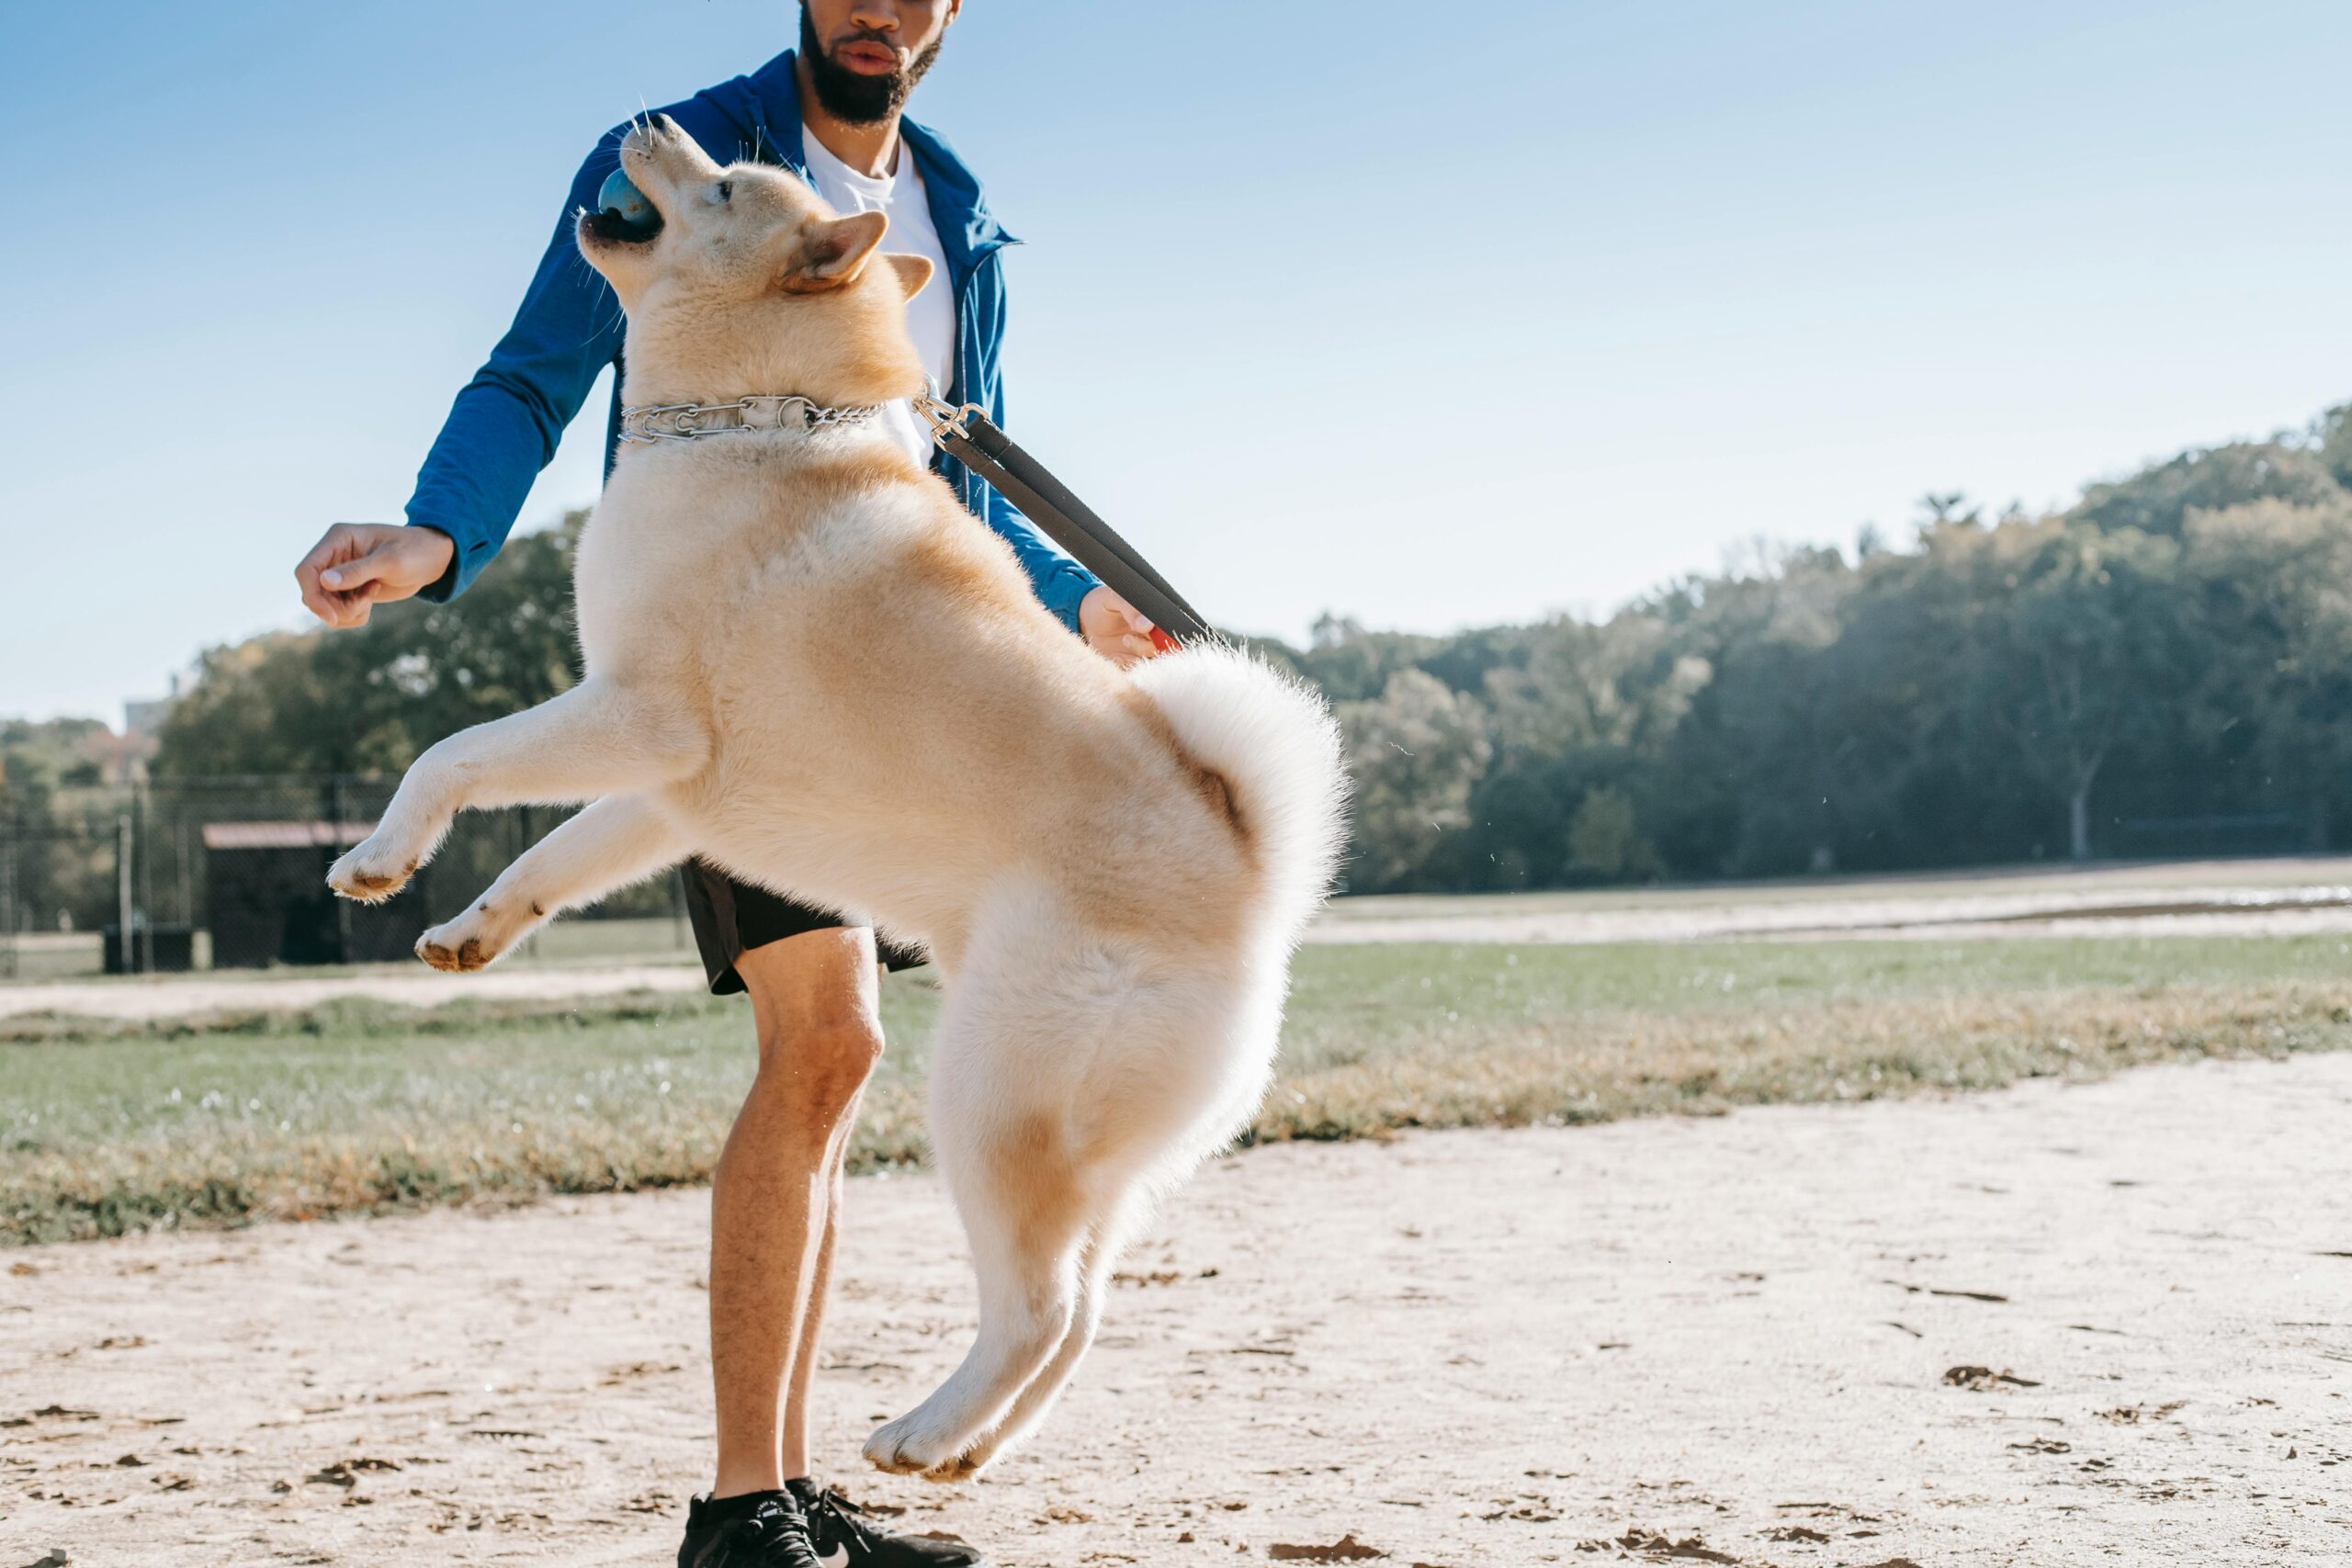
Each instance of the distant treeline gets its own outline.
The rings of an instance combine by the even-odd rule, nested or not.
[[[1326,618],[1306,649],[1254,640],[1329,693],[1347,728],[1357,789],[1353,890],[1478,890],[2215,851],[2343,848],[2352,836],[2352,403],[2300,434],[2191,451],[2089,491],[2063,514],[1984,516],[1958,495],[1928,496],[1910,541],[1762,552],[1738,567],[1679,581],[1611,616],[1418,637]],[[579,519],[522,538],[455,604],[391,606],[363,632],[269,637],[211,651],[164,728],[159,775],[396,771],[441,734],[545,698],[574,678],[568,572]]]
[[[1966,865],[2034,859],[2345,848],[2352,838],[2352,404],[2296,435],[2190,451],[2088,491],[2063,514],[1984,516],[1958,495],[1928,496],[1912,541],[1894,547],[1867,529],[1854,551],[1798,547],[1673,584],[1611,617],[1414,637],[1327,620],[1307,649],[1283,652],[1338,702],[1351,741],[1358,793],[1354,890],[1487,890],[1623,881]]]

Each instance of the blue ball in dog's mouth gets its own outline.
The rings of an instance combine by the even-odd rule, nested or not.
[[[593,226],[604,239],[639,241],[652,238],[662,228],[662,220],[657,209],[620,168],[615,168],[600,187]]]

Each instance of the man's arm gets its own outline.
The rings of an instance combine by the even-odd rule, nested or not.
[[[462,591],[503,546],[537,477],[551,458],[598,375],[617,355],[625,325],[608,285],[579,256],[574,237],[575,211],[594,202],[604,180],[616,166],[623,126],[606,133],[575,175],[566,207],[511,326],[469,383],[460,391],[419,473],[417,486],[406,510],[410,526],[340,524],[331,528],[295,570],[304,604],[331,627],[365,625],[371,604],[417,595],[438,603]]]

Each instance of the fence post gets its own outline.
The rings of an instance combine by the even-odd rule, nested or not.
[[[0,840],[0,942],[5,942],[5,970],[0,970],[12,979],[17,975],[18,928],[19,922],[17,907],[17,845],[21,812],[12,809],[7,822],[6,837]]]
[[[126,813],[118,815],[117,825],[118,868],[117,874],[119,953],[123,974],[135,972],[136,962],[131,928],[133,900],[132,875],[133,825],[131,817]]]
[[[140,973],[153,973],[156,967],[154,949],[153,829],[145,784],[134,779],[132,800],[136,849],[134,863],[137,873],[137,913],[140,918],[141,945]]]
[[[331,831],[330,862],[340,856],[344,849],[341,831],[344,816],[342,782],[344,775],[337,773],[327,776],[328,813]],[[350,901],[336,896],[333,900],[337,924],[337,963],[347,964],[352,962],[353,942],[352,925],[353,916]]]

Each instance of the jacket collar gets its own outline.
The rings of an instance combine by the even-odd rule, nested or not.
[[[976,175],[941,135],[926,127],[902,117],[899,131],[924,180],[930,209],[952,270],[961,278],[985,254],[1020,242],[1003,228],[988,208]],[[725,105],[741,123],[756,157],[775,160],[808,178],[807,155],[793,51],[786,51],[731,85],[743,89],[739,101]]]

